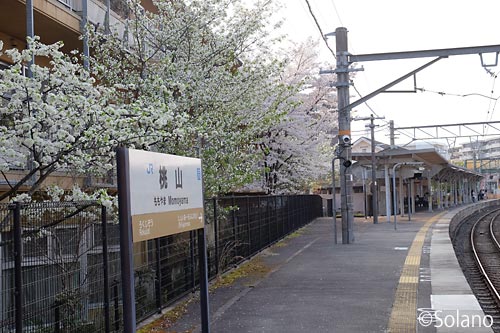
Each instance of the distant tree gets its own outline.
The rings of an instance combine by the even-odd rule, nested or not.
[[[288,85],[298,91],[288,100],[295,106],[287,111],[282,121],[263,133],[261,141],[259,145],[264,155],[264,189],[270,193],[293,192],[307,189],[312,182],[317,180],[329,172],[332,155],[330,146],[334,135],[337,131],[337,107],[336,92],[332,85],[333,75],[319,75],[320,64],[316,53],[317,43],[309,40],[292,49],[287,55],[289,60],[282,78],[283,84]]]

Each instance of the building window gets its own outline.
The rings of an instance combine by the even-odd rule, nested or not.
[[[3,70],[8,69],[11,65],[8,64],[8,63],[1,61],[0,62],[0,70]]]

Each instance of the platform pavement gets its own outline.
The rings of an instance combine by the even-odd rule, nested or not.
[[[430,277],[429,281],[431,285],[430,305],[433,311],[440,311],[439,315],[442,319],[447,317],[451,320],[462,321],[462,324],[448,327],[441,321],[436,329],[438,333],[445,332],[455,333],[466,332],[492,332],[492,330],[484,324],[484,314],[465,277],[456,257],[449,235],[449,224],[457,210],[453,210],[443,215],[433,226],[428,254],[429,258]],[[472,318],[476,319],[474,323],[467,324],[467,320]],[[471,325],[474,324],[475,327],[466,327]]]
[[[320,218],[301,230],[300,236],[291,238],[268,249],[254,259],[267,268],[264,273],[237,280],[229,286],[219,288],[210,294],[211,332],[389,332],[442,332],[432,326],[425,327],[417,323],[416,308],[429,308],[437,304],[431,302],[432,277],[439,279],[439,274],[430,263],[433,235],[444,235],[444,230],[434,230],[434,223],[442,216],[450,216],[454,211],[418,213],[412,216],[412,220],[398,219],[397,230],[382,217],[379,224],[374,225],[370,219],[356,218],[354,228],[355,242],[347,245],[341,244],[339,234],[339,244],[334,245],[332,218]],[[199,304],[194,302],[187,306],[186,314],[165,332],[200,332]],[[436,236],[437,244],[443,240]],[[442,303],[451,299],[441,298]],[[451,256],[445,250],[444,255]]]

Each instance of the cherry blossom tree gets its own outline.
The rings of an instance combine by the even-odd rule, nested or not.
[[[13,63],[11,67],[0,72],[0,174],[11,188],[0,196],[0,200],[16,196],[23,187],[28,189],[24,196],[29,197],[39,190],[47,177],[56,171],[103,174],[112,168],[112,151],[120,142],[121,130],[126,124],[122,109],[111,104],[112,90],[96,84],[91,72],[84,69],[76,56],[64,54],[60,50],[62,43],[44,45],[36,39],[28,41],[29,48],[21,51],[14,49],[6,51]],[[34,56],[41,62],[47,61],[48,66],[30,65],[32,77],[23,76],[23,68]],[[27,173],[14,183],[10,183],[7,173],[15,169],[28,169]]]
[[[317,45],[314,41],[308,40],[292,49],[287,55],[289,60],[282,81],[298,91],[289,99],[295,106],[286,112],[285,119],[262,134],[262,139],[259,145],[264,153],[264,189],[269,193],[273,193],[303,191],[310,188],[311,183],[327,175],[331,168],[330,163],[332,156],[331,144],[334,135],[337,131],[336,92],[332,85],[333,75],[319,75],[320,64],[316,53]]]
[[[289,99],[294,90],[280,80],[284,65],[272,54],[270,45],[278,40],[269,37],[270,26],[268,21],[275,9],[272,1],[256,1],[250,8],[244,1],[234,0],[192,1],[155,1],[156,12],[144,12],[137,1],[129,1],[130,17],[126,23],[126,38],[117,34],[108,34],[98,29],[90,38],[94,51],[92,63],[97,64],[98,80],[109,87],[117,87],[116,101],[129,111],[130,117],[136,121],[137,128],[147,134],[139,148],[169,153],[195,156],[199,154],[204,160],[205,190],[209,196],[228,192],[253,181],[260,171],[253,167],[262,158],[256,142],[262,132],[267,130],[281,119],[290,106]]]
[[[63,54],[60,49],[63,44],[45,45],[31,39],[26,51],[10,50],[6,52],[14,65],[1,73],[0,90],[0,172],[6,181],[8,172],[29,162],[27,173],[15,183],[9,183],[10,189],[0,199],[16,196],[27,187],[26,199],[40,190],[49,176],[57,171],[76,174],[102,175],[113,168],[115,148],[121,146],[191,156],[199,156],[203,159],[206,196],[228,193],[260,178],[264,171],[268,192],[291,191],[317,175],[322,168],[322,150],[328,140],[332,114],[326,105],[334,102],[334,95],[317,74],[314,57],[306,52],[307,47],[299,50],[286,67],[271,46],[281,40],[268,36],[276,27],[268,21],[276,9],[272,1],[257,1],[249,6],[244,0],[180,1],[155,1],[156,12],[145,12],[136,0],[129,0],[124,34],[103,32],[99,27],[88,30],[91,46],[90,69],[84,69],[79,54]],[[23,68],[33,56],[49,66],[31,65],[33,76],[29,78],[22,75]],[[64,192],[51,188],[46,195]],[[91,198],[106,196],[104,191],[100,191]],[[85,193],[76,188],[76,193]]]

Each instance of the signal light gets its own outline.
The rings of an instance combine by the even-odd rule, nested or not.
[[[352,165],[352,161],[348,160],[346,160],[343,162],[343,166],[346,168],[350,167]]]

